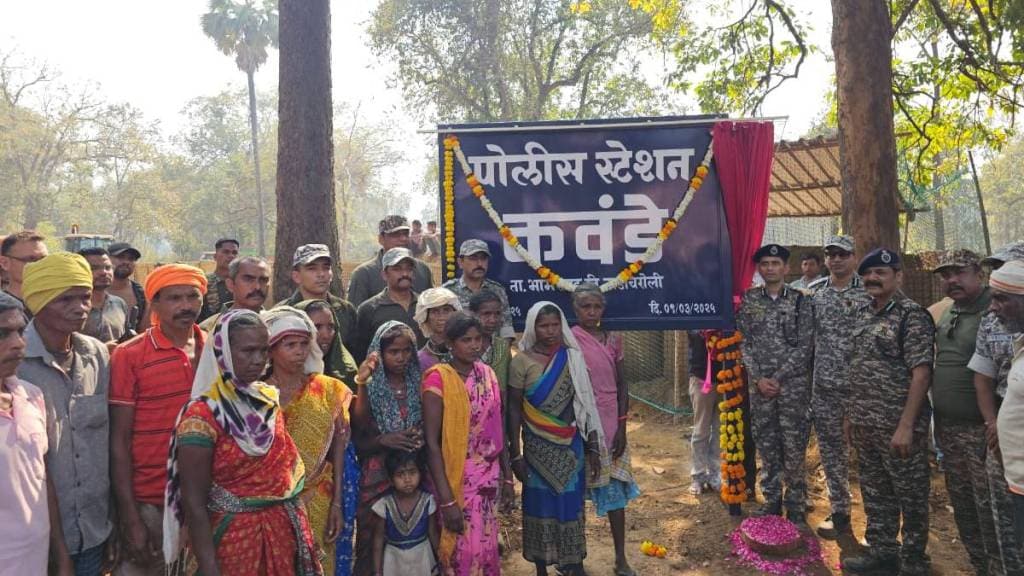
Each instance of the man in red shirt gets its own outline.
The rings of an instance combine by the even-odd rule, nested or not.
[[[207,279],[200,269],[186,265],[173,264],[158,267],[146,278],[145,295],[151,304],[150,328],[116,348],[111,358],[111,376],[110,405],[112,482],[117,503],[122,545],[122,561],[115,574],[119,576],[162,576],[165,572],[162,550],[162,519],[169,443],[178,414],[190,397],[195,370],[204,344],[204,334],[196,324],[207,288]]]

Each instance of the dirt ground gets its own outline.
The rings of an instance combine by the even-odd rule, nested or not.
[[[688,494],[690,461],[689,435],[693,425],[688,417],[681,418],[679,424],[673,424],[672,417],[641,410],[630,419],[628,431],[634,473],[643,494],[627,508],[627,553],[630,562],[640,576],[683,575],[753,575],[757,570],[738,567],[731,558],[727,535],[738,525],[714,493],[695,497]],[[942,475],[933,467],[931,481],[930,534],[928,550],[932,560],[932,575],[952,575],[970,574],[965,551],[959,541]],[[613,574],[614,552],[607,521],[594,515],[592,506],[588,503],[587,529],[588,553],[584,566],[590,576],[609,576]],[[503,538],[507,549],[502,572],[508,576],[534,576],[535,569],[521,557],[521,526],[518,516],[513,516],[503,526]],[[813,441],[808,456],[809,490],[814,508],[808,513],[808,523],[813,527],[830,513],[823,473]],[[858,552],[858,544],[853,538],[838,541],[821,540],[824,561],[814,574],[842,574],[841,559]],[[863,537],[864,517],[859,488],[855,478],[851,478],[853,493],[853,517],[854,533],[858,539]],[[667,546],[669,552],[665,559],[646,557],[638,550],[643,539]],[[757,507],[755,502],[743,505],[746,513]]]

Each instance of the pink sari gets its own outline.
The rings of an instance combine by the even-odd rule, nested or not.
[[[499,456],[504,444],[501,396],[496,376],[490,367],[478,360],[466,382],[470,405],[468,449],[462,479],[462,496],[465,532],[459,537],[449,566],[445,567],[445,574],[456,576],[468,576],[474,574],[500,574],[500,557],[498,547],[499,524],[497,512],[500,483],[500,467]],[[443,385],[440,372],[428,373],[422,384],[422,392],[436,394],[443,397]]]
[[[575,325],[572,330],[585,358],[607,447],[610,452],[618,427],[618,398],[616,364],[623,359],[623,346],[619,335],[611,332],[607,333],[606,343],[602,343],[581,327]]]

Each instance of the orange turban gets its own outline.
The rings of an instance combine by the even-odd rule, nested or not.
[[[145,296],[147,300],[152,301],[154,297],[161,289],[171,286],[193,286],[199,289],[200,293],[205,295],[207,291],[207,279],[202,270],[193,266],[182,264],[168,264],[157,267],[147,276],[145,286]],[[151,312],[151,325],[158,326],[159,321],[155,312]]]

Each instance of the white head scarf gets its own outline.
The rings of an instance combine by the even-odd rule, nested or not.
[[[580,347],[566,320],[564,312],[555,304],[549,301],[538,301],[529,310],[527,316],[523,335],[519,342],[519,349],[525,352],[533,347],[536,342],[535,324],[540,310],[546,306],[551,306],[559,310],[562,328],[563,345],[567,348],[570,374],[574,388],[574,409],[577,427],[585,438],[591,433],[596,433],[603,465],[608,459],[604,435],[586,363]]]
[[[269,331],[269,344],[271,348],[285,337],[291,335],[298,335],[307,337],[310,341],[310,352],[306,359],[304,369],[304,374],[323,374],[324,368],[323,353],[316,341],[317,331],[315,326],[307,314],[303,311],[290,306],[280,306],[261,313],[261,318],[267,326]]]
[[[429,338],[431,335],[431,331],[427,321],[428,311],[431,309],[438,308],[448,305],[452,306],[455,311],[461,311],[462,307],[458,297],[455,293],[445,288],[438,287],[427,289],[418,295],[416,305],[416,311],[414,315],[414,319],[419,325],[424,336]]]

